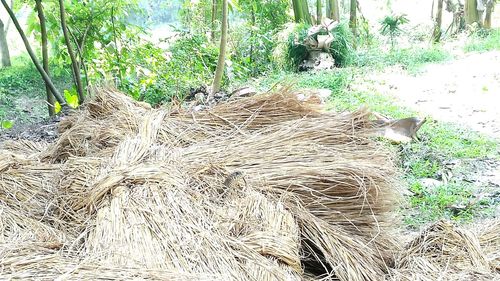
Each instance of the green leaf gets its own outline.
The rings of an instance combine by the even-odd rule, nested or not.
[[[65,99],[69,106],[73,108],[77,108],[79,104],[78,100],[78,96],[75,89],[71,89],[71,91],[65,90],[64,91],[64,95]]]
[[[56,101],[54,105],[54,109],[56,115],[57,114],[60,112],[62,108],[59,102]]]
[[[9,120],[5,120],[1,122],[1,127],[4,129],[9,129],[13,127],[14,121]]]

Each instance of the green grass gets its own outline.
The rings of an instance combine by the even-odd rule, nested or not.
[[[0,68],[0,121],[7,120],[13,121],[17,124],[28,123],[42,118],[47,116],[45,101],[45,85],[38,72],[30,60],[27,56],[21,56],[12,58],[12,67]],[[72,87],[71,80],[69,73],[62,72],[63,74],[53,77],[53,81],[59,90],[68,89]]]
[[[360,51],[354,61],[354,65],[360,67],[368,67],[378,69],[382,69],[388,66],[396,65],[400,65],[411,74],[416,74],[422,66],[428,63],[447,61],[452,58],[450,54],[439,46],[435,46],[430,48],[421,48],[417,47],[413,48],[399,49],[384,51],[378,48]]]
[[[405,214],[404,221],[411,226],[417,226],[429,222],[439,220],[444,218],[458,222],[470,222],[475,218],[490,215],[494,212],[494,203],[492,199],[477,199],[474,194],[475,187],[467,183],[451,183],[428,188],[416,181],[410,184],[410,190],[413,194],[409,199],[409,212]]]
[[[464,50],[467,52],[482,52],[494,50],[500,50],[500,29],[494,29],[489,31],[485,30],[478,32],[472,35],[464,46]]]

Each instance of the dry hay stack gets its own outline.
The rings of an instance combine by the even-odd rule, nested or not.
[[[395,268],[391,270],[390,280],[420,280],[424,281],[439,280],[482,280],[486,281],[493,280],[500,280],[498,264],[498,254],[500,250],[499,220],[488,222],[487,227],[481,226],[476,233],[456,226],[448,222],[440,221],[429,226],[410,241],[398,255],[395,264]]]
[[[211,280],[317,280],[324,278],[343,280],[384,280],[398,247],[391,237],[392,210],[397,206],[397,189],[394,182],[395,174],[390,153],[371,139],[370,113],[363,110],[348,114],[323,113],[312,99],[301,103],[291,91],[236,100],[196,114],[179,109],[151,109],[113,90],[101,90],[78,111],[61,121],[59,139],[51,144],[25,142],[5,143],[0,151],[0,204],[2,235],[0,242],[0,276],[8,278],[80,279],[87,280],[104,279]],[[486,259],[484,265],[494,263],[493,259]]]

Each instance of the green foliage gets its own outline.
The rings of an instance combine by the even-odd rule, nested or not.
[[[348,24],[344,22],[335,27],[331,32],[334,38],[333,42],[331,44],[330,51],[335,61],[336,65],[341,67],[349,65],[352,61],[355,50],[353,46],[353,42],[354,38]]]
[[[288,65],[286,67],[290,70],[297,71],[300,63],[307,58],[309,49],[308,51],[307,47],[303,43],[307,36],[307,32],[310,27],[308,24],[300,23],[295,26],[293,34],[292,32],[288,39],[288,47],[286,51],[286,55],[285,58]]]
[[[232,69],[235,78],[242,79],[250,76],[254,77],[262,73],[266,73],[274,69],[273,56],[273,51],[276,47],[277,43],[275,39],[277,33],[290,18],[285,12],[289,6],[288,0],[267,1],[247,0],[239,0],[240,15],[246,22],[237,26],[231,33],[230,40],[230,44],[232,51],[230,59],[233,63]]]
[[[1,124],[0,128],[1,127],[3,129],[8,129],[12,128],[12,127],[14,123],[14,121],[8,120],[4,120],[0,122]]]
[[[333,37],[333,41],[331,44],[330,51],[335,61],[336,66],[343,67],[347,66],[352,62],[355,52],[353,45],[353,36],[347,24],[348,23],[341,23],[330,32]],[[287,56],[287,60],[289,63],[288,69],[290,70],[297,71],[300,63],[308,57],[309,47],[304,43],[308,36],[309,25],[301,23],[297,25],[294,32],[290,36],[288,41]]]
[[[33,121],[47,115],[46,111],[45,92],[45,85],[38,72],[27,55],[26,56],[16,57],[12,57],[12,66],[7,68],[0,68],[0,120],[11,120],[18,124],[26,122],[30,119]],[[71,82],[70,73],[63,72],[59,75],[53,75],[52,78],[55,85],[60,91],[71,88]]]
[[[203,35],[185,34],[169,48],[168,58],[164,56],[162,51],[152,54],[150,68],[140,77],[129,91],[132,91],[137,98],[142,99],[153,104],[170,101],[175,97],[182,100],[191,88],[197,88],[201,85],[206,85],[211,82],[216,67],[218,56],[218,49]],[[223,80],[223,86],[227,81],[227,75]],[[134,89],[138,89],[137,93]]]
[[[468,40],[463,49],[467,52],[482,52],[494,50],[500,50],[500,29],[485,30],[483,29],[471,35]]]
[[[385,35],[390,37],[391,42],[391,46],[394,47],[395,42],[395,38],[400,35],[402,31],[401,26],[409,22],[408,18],[407,20],[405,13],[401,15],[394,15],[386,16],[381,22],[381,27],[380,31],[382,35]]]

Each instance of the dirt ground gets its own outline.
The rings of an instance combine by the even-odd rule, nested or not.
[[[399,69],[389,69],[382,73],[373,74],[368,78],[378,92],[395,97],[398,103],[413,109],[436,120],[460,124],[500,140],[500,50],[483,53],[474,53],[466,55],[451,61],[437,64],[431,64],[424,66],[420,73],[414,76],[409,75]]]

